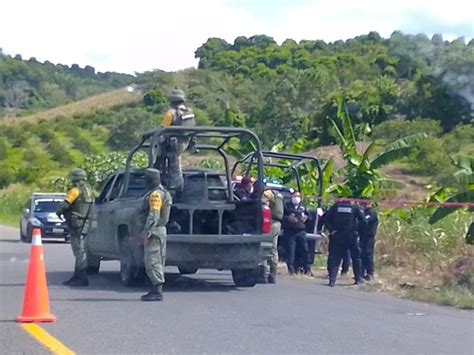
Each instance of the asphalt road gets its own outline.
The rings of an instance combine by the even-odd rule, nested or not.
[[[69,277],[74,262],[69,244],[45,242],[44,247],[51,309],[58,319],[56,323],[40,325],[48,332],[76,353],[284,353],[293,353],[434,354],[474,354],[474,312],[441,307],[401,300],[389,295],[361,292],[353,287],[340,286],[333,288],[325,287],[326,279],[296,280],[281,276],[277,285],[258,285],[253,288],[235,288],[229,272],[202,270],[192,277],[180,277],[173,268],[167,276],[165,299],[162,303],[144,303],[139,300],[146,288],[126,288],[120,285],[117,262],[104,262],[99,275],[90,277],[90,288],[73,289],[62,286],[61,282]],[[18,242],[18,229],[0,227],[0,335],[2,354],[19,353],[48,353],[45,349],[26,333],[14,320],[21,311],[25,278],[30,245]]]

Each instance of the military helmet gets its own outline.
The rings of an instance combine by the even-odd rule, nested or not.
[[[185,101],[185,94],[183,90],[176,88],[173,90],[172,90],[168,97],[169,102],[172,104],[180,103],[184,103]]]
[[[157,169],[149,168],[145,170],[145,177],[144,175],[146,185],[149,187],[155,187],[160,185],[161,183],[161,178],[160,171]]]
[[[87,176],[86,171],[80,168],[76,168],[78,169],[74,169],[71,173],[71,181],[74,182],[82,180],[87,180]]]

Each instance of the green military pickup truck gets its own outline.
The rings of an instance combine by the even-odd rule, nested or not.
[[[91,214],[91,228],[89,233],[87,249],[89,272],[98,272],[101,260],[119,260],[122,283],[127,286],[136,284],[145,279],[142,243],[139,238],[140,228],[137,213],[145,193],[144,169],[133,168],[131,163],[135,154],[144,151],[148,157],[148,167],[159,167],[159,160],[156,151],[158,145],[171,138],[188,139],[193,142],[192,154],[212,154],[221,158],[223,169],[218,170],[197,168],[191,168],[183,171],[184,187],[180,194],[171,191],[174,199],[168,226],[166,266],[177,266],[181,274],[191,274],[202,268],[225,270],[231,270],[234,282],[238,287],[251,287],[256,284],[259,274],[258,264],[271,256],[270,222],[267,209],[262,203],[260,190],[253,199],[240,201],[234,196],[229,158],[225,148],[230,144],[234,150],[237,142],[241,142],[255,148],[252,171],[258,179],[264,180],[263,159],[260,141],[254,133],[246,129],[234,128],[200,127],[168,127],[158,129],[145,134],[140,143],[130,152],[125,170],[117,172],[109,177],[94,205]],[[167,176],[163,173],[162,180],[166,186]]]

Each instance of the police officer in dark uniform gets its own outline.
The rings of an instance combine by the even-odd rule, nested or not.
[[[329,286],[334,287],[341,261],[349,248],[350,250],[355,281],[355,284],[360,284],[362,282],[362,276],[360,252],[358,240],[358,232],[360,227],[366,225],[365,217],[359,207],[355,206],[350,200],[341,200],[332,206],[326,213],[324,219],[324,223],[330,232],[328,265],[329,277]]]
[[[87,182],[87,177],[86,172],[82,169],[74,169],[71,174],[71,187],[68,191],[63,202],[58,207],[56,212],[58,216],[64,215],[70,231],[70,238],[72,250],[75,257],[75,267],[73,276],[68,280],[63,282],[63,285],[70,286],[88,286],[86,248],[86,242],[89,229],[89,218],[91,206],[94,200],[92,190],[90,186]]]
[[[365,208],[363,209],[366,221],[366,225],[362,226],[360,237],[361,256],[362,266],[362,274],[364,278],[368,281],[373,280],[374,274],[374,253],[375,241],[378,225],[378,217],[377,213],[373,207],[371,201],[365,201],[363,204]]]
[[[306,231],[306,223],[309,217],[305,207],[301,202],[301,197],[299,192],[293,192],[291,196],[291,202],[287,203],[285,207],[283,222],[284,236],[288,247],[287,264],[289,274],[293,275],[299,271],[299,265],[295,269],[295,259],[297,253],[301,262],[304,274],[311,275],[311,266],[309,263],[309,255]]]

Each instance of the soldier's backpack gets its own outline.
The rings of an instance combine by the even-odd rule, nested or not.
[[[184,105],[180,105],[176,110],[176,116],[177,114],[176,120],[177,120],[176,124],[182,126],[194,126],[196,125],[195,120],[195,116],[191,109],[188,108]]]

